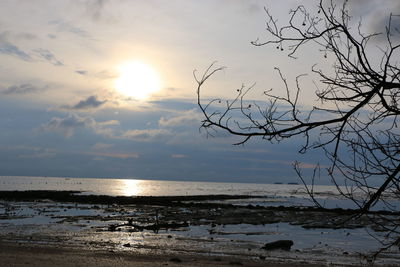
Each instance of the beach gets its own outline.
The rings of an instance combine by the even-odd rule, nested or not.
[[[35,245],[8,243],[0,243],[0,254],[2,266],[134,266],[138,267],[157,266],[244,266],[276,266],[280,267],[303,266],[321,266],[318,264],[311,264],[306,262],[300,263],[287,263],[275,261],[246,259],[241,258],[223,257],[215,257],[196,255],[150,255],[135,254],[134,252],[126,252],[104,251],[60,247],[56,247],[41,245]]]
[[[42,191],[0,191],[1,204],[0,209],[0,242],[2,257],[6,266],[96,266],[176,266],[223,266],[232,265],[255,266],[357,266],[361,263],[368,265],[373,261],[370,257],[373,238],[368,235],[365,229],[373,227],[367,219],[348,220],[353,214],[348,210],[325,210],[312,207],[290,207],[278,206],[266,207],[258,205],[233,205],[255,199],[254,196],[232,195],[222,195],[141,197],[85,195],[75,191]],[[398,249],[394,248],[379,255],[374,262],[375,266],[398,266],[400,259]],[[294,243],[288,248],[265,249],[265,243],[288,239]],[[347,223],[339,225],[331,223],[333,219],[340,219]]]

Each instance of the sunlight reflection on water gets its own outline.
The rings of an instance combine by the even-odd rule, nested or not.
[[[132,196],[143,195],[145,190],[146,186],[144,186],[144,181],[140,180],[134,180],[128,179],[130,180],[118,180],[118,182],[122,185],[120,185],[122,188],[122,194],[120,195]]]

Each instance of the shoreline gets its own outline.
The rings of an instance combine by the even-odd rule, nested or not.
[[[249,209],[253,209],[277,211],[291,211],[333,213],[340,215],[355,215],[361,212],[356,209],[334,208],[324,208],[312,206],[263,206],[250,204],[245,206],[226,203],[223,202],[229,200],[264,199],[268,196],[237,195],[221,194],[173,196],[117,196],[90,194],[82,194],[86,192],[80,191],[52,190],[24,190],[0,191],[0,200],[7,201],[23,202],[36,201],[51,201],[63,203],[97,204],[108,205],[148,205],[169,206],[190,207],[227,208],[232,208],[245,207]],[[400,212],[384,210],[370,210],[362,214],[399,216]]]
[[[245,266],[254,267],[263,266],[292,267],[296,266],[300,267],[305,266],[315,267],[324,265],[318,264],[312,264],[305,262],[283,262],[266,259],[264,260],[247,258],[223,256],[192,255],[176,254],[140,254],[130,251],[97,250],[67,247],[57,247],[45,245],[16,243],[4,242],[0,242],[0,257],[2,266],[89,266],[97,267],[100,266],[134,266],[138,267],[165,266],[191,266],[195,267],[208,266]]]
[[[371,226],[366,217],[361,217],[356,220],[348,220],[353,214],[343,210],[319,210],[314,208],[294,207],[269,207],[248,205],[244,206],[230,204],[223,202],[232,199],[255,198],[251,196],[231,196],[227,195],[167,197],[122,197],[75,195],[76,191],[10,191],[6,194],[0,191],[0,246],[9,247],[4,256],[19,262],[30,257],[30,251],[38,251],[34,257],[41,261],[53,255],[61,266],[69,266],[68,261],[61,259],[63,254],[75,260],[86,256],[91,260],[101,254],[101,263],[110,266],[117,266],[115,255],[127,262],[128,266],[151,266],[147,262],[163,265],[223,266],[232,265],[258,266],[312,266],[320,266],[332,264],[339,266],[353,266],[361,262],[368,262],[368,251],[375,240],[368,237],[364,229]],[[376,266],[391,264],[400,264],[400,256],[398,251],[387,251],[376,262]],[[291,239],[294,245],[290,250],[264,250],[265,243]],[[332,223],[332,219],[340,219],[346,222],[341,225]],[[177,256],[181,262],[169,261]],[[190,261],[191,258],[197,259],[200,263]],[[221,262],[216,263],[215,258],[220,258]],[[79,201],[70,201],[77,196]],[[129,265],[138,262],[144,265]],[[206,201],[220,201],[217,203],[210,203]],[[21,260],[15,255],[21,253]],[[76,249],[78,254],[74,255]]]

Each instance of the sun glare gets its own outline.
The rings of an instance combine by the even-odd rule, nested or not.
[[[125,63],[119,67],[119,77],[115,81],[115,89],[122,95],[134,98],[134,99],[143,100],[147,98],[152,94],[160,90],[160,80],[158,75],[156,71],[150,66],[142,62],[138,61],[132,61],[134,62]]]
[[[130,196],[136,196],[142,193],[142,187],[141,185],[142,181],[138,180],[130,180],[126,179],[128,180],[119,180],[121,181],[121,185],[123,189],[123,195]]]

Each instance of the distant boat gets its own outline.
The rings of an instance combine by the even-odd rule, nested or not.
[[[284,184],[281,182],[276,182],[273,184]]]
[[[300,183],[294,182],[289,182],[288,185],[298,185]]]

